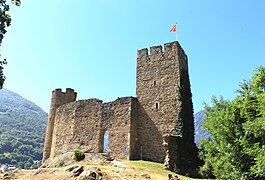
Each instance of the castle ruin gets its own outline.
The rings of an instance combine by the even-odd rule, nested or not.
[[[194,126],[193,109],[188,71],[188,63],[186,54],[178,42],[172,42],[164,45],[164,52],[161,46],[155,46],[150,48],[150,54],[147,49],[138,50],[137,55],[137,64],[136,97],[121,97],[112,102],[105,103],[98,99],[76,100],[77,93],[73,89],[67,88],[65,93],[60,89],[53,90],[44,146],[43,157],[43,161],[59,156],[67,152],[71,152],[77,148],[89,153],[103,153],[104,135],[108,130],[108,153],[116,158],[134,160],[145,160],[157,162],[164,162],[167,169],[174,170],[178,172],[184,171],[194,165],[197,158],[197,150],[194,141]]]

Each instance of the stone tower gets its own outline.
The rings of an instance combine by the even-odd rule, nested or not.
[[[190,158],[196,156],[196,147],[194,141],[194,126],[193,109],[188,71],[188,63],[186,54],[178,42],[164,44],[164,53],[161,46],[155,46],[150,48],[150,55],[147,49],[138,50],[137,65],[136,93],[139,103],[138,107],[137,132],[138,151],[135,152],[135,158],[138,159],[140,155],[142,159],[160,162],[164,162],[165,158],[168,158],[167,162],[171,169],[179,166],[174,162],[176,161],[181,162],[180,157],[184,163]]]
[[[54,125],[56,110],[58,107],[64,104],[75,101],[76,99],[77,93],[72,89],[68,88],[67,87],[66,92],[62,92],[62,90],[60,89],[56,89],[52,92],[52,96],[51,101],[49,114],[48,118],[48,122],[46,132],[45,140],[44,144],[43,157],[43,161],[44,161],[50,157],[51,150],[52,144],[53,135]]]
[[[43,162],[49,158],[54,158],[78,148],[87,153],[102,153],[104,150],[104,135],[108,130],[108,153],[116,158],[135,160],[146,160],[165,163],[166,168],[182,174],[188,173],[190,169],[195,169],[198,164],[197,151],[194,141],[194,126],[193,109],[188,71],[188,62],[186,54],[178,42],[172,42],[164,45],[164,52],[161,46],[155,46],[150,48],[150,54],[146,48],[138,51],[137,58],[136,97],[120,97],[111,102],[104,102],[95,98],[76,101],[76,92],[72,89],[67,88],[65,93],[58,89],[53,91],[45,140],[43,156]]]

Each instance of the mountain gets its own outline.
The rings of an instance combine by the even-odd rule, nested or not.
[[[48,114],[42,110],[42,109],[32,102],[27,100],[16,93],[5,89],[1,89],[0,92],[0,164],[7,164],[18,167],[27,169],[31,168],[35,168],[40,165],[42,157],[43,144],[44,140],[45,132],[48,116]]]
[[[204,115],[203,111],[200,111],[194,114],[194,120],[195,136],[195,142],[198,148],[200,144],[200,138],[209,138],[210,136],[208,132],[202,128],[201,123],[204,117]]]

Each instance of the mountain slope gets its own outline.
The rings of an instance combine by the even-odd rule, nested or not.
[[[209,138],[210,136],[208,132],[202,128],[201,124],[204,117],[204,115],[203,111],[200,111],[194,114],[194,120],[195,136],[195,142],[198,148],[200,144],[200,139],[203,138]]]
[[[43,143],[44,139],[47,117],[47,113],[42,110],[42,109],[32,102],[27,100],[16,93],[9,91],[3,88],[0,92],[0,164],[11,164],[18,167],[25,168],[30,168],[37,167],[40,163],[42,156]]]

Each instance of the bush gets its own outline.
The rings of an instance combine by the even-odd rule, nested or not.
[[[80,161],[84,159],[85,157],[85,156],[84,152],[79,149],[75,149],[77,150],[74,150],[74,158],[76,161]]]

